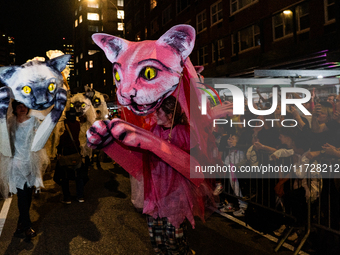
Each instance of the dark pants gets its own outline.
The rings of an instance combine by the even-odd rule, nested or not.
[[[156,254],[164,254],[181,255],[192,254],[188,246],[187,238],[186,234],[187,228],[185,223],[182,223],[178,229],[177,229],[169,222],[167,218],[159,218],[155,219],[147,214],[147,221],[150,239],[154,250]]]
[[[27,229],[31,227],[31,222],[29,212],[31,204],[32,198],[33,188],[31,188],[27,187],[27,183],[26,182],[23,189],[21,189],[17,188],[18,206],[19,212],[19,214],[18,227],[20,224],[20,228],[25,229]]]
[[[76,178],[75,183],[76,181],[76,194],[78,199],[84,197],[84,183],[83,179],[79,178]],[[65,200],[69,200],[71,196],[69,188],[69,180],[67,179],[63,179],[62,182],[62,188],[64,199]]]

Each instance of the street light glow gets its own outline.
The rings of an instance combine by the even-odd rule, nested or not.
[[[292,11],[290,10],[284,10],[283,13],[285,15],[291,15],[292,13]]]

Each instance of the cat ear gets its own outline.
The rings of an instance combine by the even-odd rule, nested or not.
[[[11,78],[14,73],[19,69],[22,67],[16,66],[5,66],[0,68],[0,82],[6,85],[8,85],[7,80]]]
[[[168,45],[177,51],[177,53],[181,55],[182,59],[184,60],[189,56],[192,51],[194,47],[195,37],[195,30],[192,26],[188,25],[176,25],[168,30],[168,31],[159,38],[156,43],[159,45],[165,46]]]
[[[196,73],[199,74],[202,72],[203,72],[204,68],[204,66],[194,66]]]
[[[71,55],[69,54],[65,54],[67,55],[64,55],[51,59],[47,61],[46,60],[47,65],[53,67],[60,72],[61,72],[65,69],[67,64],[71,57]]]
[[[92,38],[95,43],[105,52],[106,56],[111,63],[115,62],[119,54],[120,54],[125,51],[128,47],[129,42],[121,38],[106,34],[102,33],[97,33],[92,35]]]

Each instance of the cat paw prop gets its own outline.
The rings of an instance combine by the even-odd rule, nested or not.
[[[54,108],[52,110],[46,117],[39,127],[34,138],[31,149],[33,151],[38,151],[42,149],[45,145],[49,137],[58,121],[61,116],[66,104],[67,98],[67,92],[66,90],[62,88],[58,88],[58,89],[55,96]]]
[[[10,100],[12,93],[11,88],[7,87],[4,87],[0,88],[0,152],[5,156],[12,156],[9,135],[7,127],[6,116],[7,118],[7,112]]]
[[[113,138],[110,131],[110,121],[106,120],[107,121],[96,121],[90,128],[86,133],[87,139],[87,146],[93,149],[100,149],[105,147],[110,144],[113,140]]]

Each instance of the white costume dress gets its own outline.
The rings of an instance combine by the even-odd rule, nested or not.
[[[35,133],[40,124],[39,120],[35,117],[31,117],[23,123],[18,123],[16,120],[16,116],[11,116],[8,120],[8,125],[13,157],[6,157],[1,155],[0,173],[1,183],[1,190],[5,198],[9,192],[16,194],[18,189],[16,188],[23,189],[26,182],[28,187],[34,187],[39,188],[43,187],[43,181],[42,179],[43,173],[46,169],[49,163],[49,159],[46,153],[45,149],[35,152],[31,151],[31,147]]]

